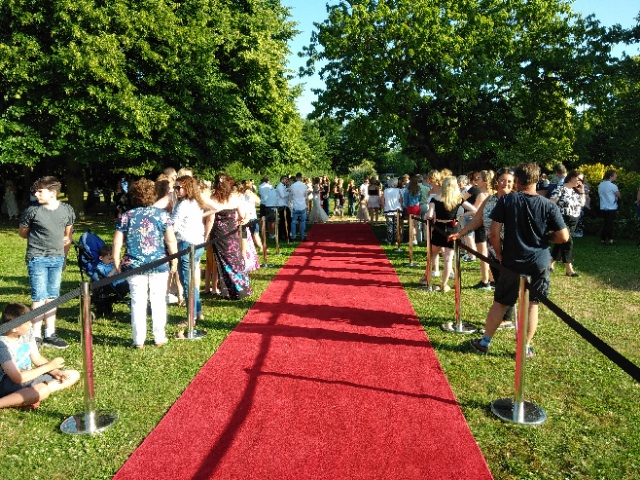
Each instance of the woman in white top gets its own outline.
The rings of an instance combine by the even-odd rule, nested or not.
[[[245,180],[239,187],[238,191],[242,196],[245,203],[244,207],[247,214],[247,221],[253,223],[245,228],[242,235],[242,243],[241,247],[247,270],[255,270],[259,268],[259,261],[257,256],[256,247],[262,251],[263,246],[260,236],[260,223],[257,215],[256,204],[260,204],[260,198],[251,188],[252,180]]]
[[[205,235],[205,230],[210,230],[211,216],[207,217],[208,226],[203,223],[203,217],[206,205],[202,199],[200,186],[197,180],[190,176],[180,176],[176,181],[174,188],[177,200],[172,216],[176,238],[178,243],[178,251],[188,249],[193,245],[199,245],[204,243]],[[200,276],[200,260],[204,252],[204,246],[195,250],[194,262],[198,266],[195,270],[196,274],[195,285],[193,289],[195,310],[194,317],[198,320],[203,320],[202,307],[199,294]],[[187,253],[179,257],[178,268],[179,279],[188,300],[191,290],[190,282],[191,277],[189,259],[191,255]]]

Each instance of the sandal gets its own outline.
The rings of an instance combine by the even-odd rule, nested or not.
[[[184,296],[180,295],[179,297],[178,295],[178,306],[181,307],[185,307],[186,305],[185,299]]]
[[[436,286],[433,291],[437,291],[445,293],[449,292],[451,289],[451,287],[447,285],[443,285],[445,286]]]

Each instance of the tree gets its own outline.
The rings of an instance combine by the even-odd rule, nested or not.
[[[365,118],[387,137],[390,145],[397,144],[413,159],[420,171],[425,161],[435,167],[450,166],[459,172],[472,162],[511,163],[514,155],[545,162],[563,161],[570,152],[574,137],[572,122],[575,102],[582,100],[585,90],[596,88],[598,75],[611,59],[604,36],[605,29],[572,13],[568,2],[563,0],[354,0],[327,7],[328,19],[319,24],[306,51],[310,70],[319,62],[324,62],[319,72],[327,87],[320,93],[315,116],[335,116],[340,122]]]
[[[140,175],[169,164],[218,167],[240,158],[253,166],[285,161],[298,153],[301,125],[294,103],[296,91],[289,88],[285,68],[288,41],[295,32],[287,17],[289,11],[273,0],[246,0],[238,3],[221,0],[186,0],[177,4],[164,0],[116,0],[109,2],[83,0],[46,2],[6,0],[0,4],[0,163],[15,163],[31,166],[43,161],[64,165],[71,204],[81,212],[84,166],[97,162]]]

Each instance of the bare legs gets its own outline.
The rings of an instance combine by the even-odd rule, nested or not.
[[[55,308],[43,314],[43,315],[33,320],[33,330],[36,336],[42,337],[42,324],[44,320],[45,326],[45,337],[47,331],[55,332],[55,325],[57,309]],[[52,301],[52,299],[48,299],[43,301],[38,301],[32,302],[32,310],[42,306]]]

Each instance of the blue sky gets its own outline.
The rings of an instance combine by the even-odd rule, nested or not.
[[[298,23],[297,29],[301,32],[290,45],[292,53],[289,60],[289,68],[297,72],[298,68],[303,65],[305,60],[298,57],[297,53],[301,51],[303,46],[308,45],[313,29],[313,22],[322,22],[326,16],[326,0],[282,0],[282,4],[291,8],[292,20]],[[620,23],[623,27],[629,27],[636,24],[634,18],[640,14],[640,0],[575,0],[572,5],[574,10],[586,16],[593,13],[603,25],[609,26]],[[304,117],[313,110],[311,104],[317,97],[310,91],[314,88],[322,88],[323,84],[318,77],[307,77],[298,82],[306,84],[303,94],[298,100],[298,109]],[[627,49],[627,53],[637,55],[640,50],[636,49]]]

